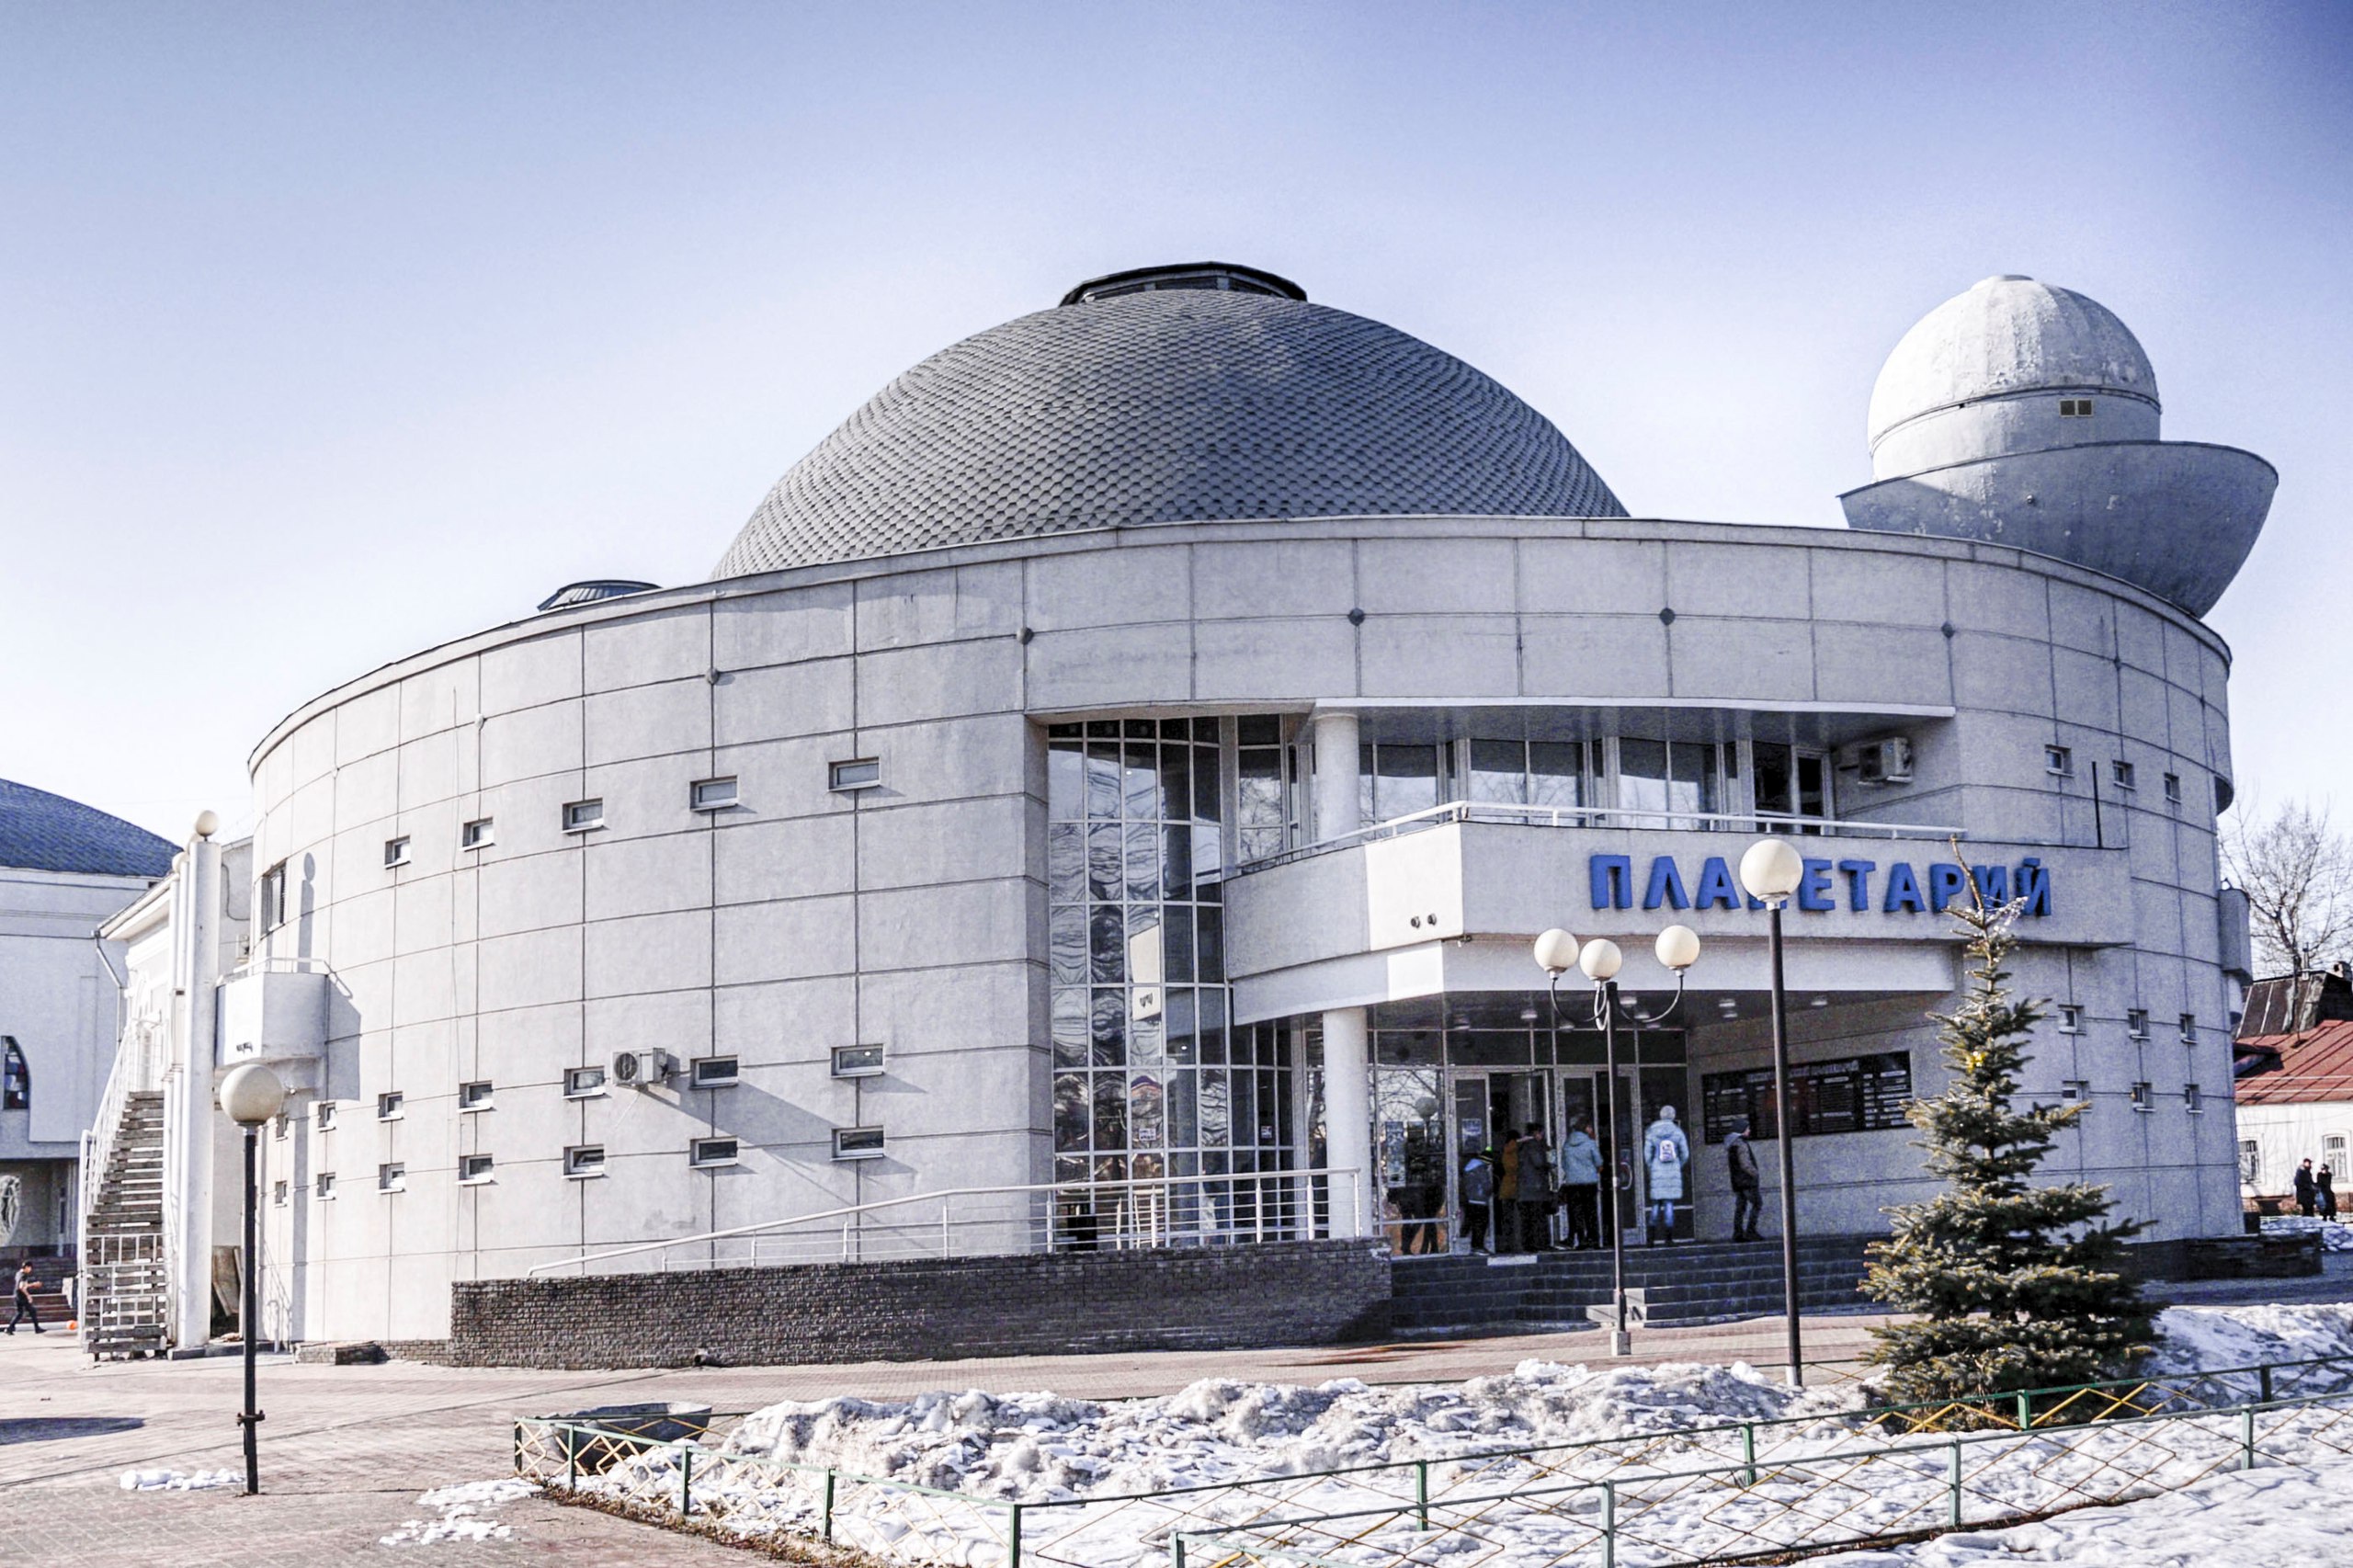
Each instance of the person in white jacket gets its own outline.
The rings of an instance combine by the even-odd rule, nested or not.
[[[1685,1172],[1691,1160],[1690,1145],[1683,1129],[1677,1124],[1676,1108],[1665,1104],[1644,1134],[1643,1150],[1649,1197],[1647,1244],[1672,1245],[1676,1204],[1686,1197]]]

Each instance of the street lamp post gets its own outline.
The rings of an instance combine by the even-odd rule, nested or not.
[[[1549,978],[1556,1061],[1560,1026],[1559,979],[1574,964],[1595,985],[1594,1019],[1605,1037],[1605,1119],[1610,1134],[1610,1238],[1614,1312],[1610,1352],[1616,1357],[1631,1354],[1631,1335],[1624,1272],[1623,1225],[1618,1201],[1630,1174],[1618,1141],[1618,1069],[1615,1028],[1621,1013],[1635,1029],[1657,1025],[1672,1014],[1683,996],[1686,971],[1699,960],[1700,942],[1696,933],[1680,925],[1666,927],[1657,937],[1654,951],[1659,961],[1677,975],[1676,995],[1655,1014],[1643,1014],[1625,1004],[1615,981],[1623,957],[1616,943],[1599,937],[1579,946],[1570,933],[1554,927],[1537,937],[1533,955]]]
[[[1765,904],[1768,910],[1774,1090],[1780,1185],[1779,1206],[1783,1268],[1789,1383],[1795,1388],[1803,1386],[1797,1247],[1797,1233],[1782,917],[1783,909],[1804,878],[1803,858],[1783,839],[1767,838],[1755,843],[1742,857],[1738,878],[1748,893]]]
[[[259,1325],[257,1137],[261,1126],[278,1114],[288,1097],[284,1085],[267,1066],[249,1062],[232,1071],[222,1082],[218,1096],[222,1108],[244,1131],[244,1187],[240,1332],[242,1340],[244,1407],[237,1419],[242,1430],[247,1494],[258,1492],[257,1426],[264,1415],[256,1407],[256,1359]]]

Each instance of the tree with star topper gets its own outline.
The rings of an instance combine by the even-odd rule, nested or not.
[[[1952,1079],[1938,1095],[1908,1105],[1906,1117],[1926,1134],[1927,1169],[1947,1186],[1928,1201],[1893,1209],[1893,1234],[1872,1244],[1863,1292],[1915,1317],[1870,1331],[1877,1341],[1865,1358],[1888,1369],[1886,1393],[1894,1402],[1927,1401],[1979,1392],[2055,1387],[2113,1376],[2152,1346],[2150,1312],[2122,1266],[2122,1244],[2143,1228],[2139,1221],[2109,1222],[2111,1202],[2104,1185],[2078,1182],[2041,1187],[2030,1184],[2060,1130],[2074,1124],[2085,1102],[2017,1108],[2018,1083],[2032,1026],[2044,1015],[2040,1002],[2013,999],[2003,962],[2014,947],[2015,903],[1989,909],[1972,875],[1968,905],[1954,904],[1972,962],[1961,1006],[1954,1013],[1933,1015]]]

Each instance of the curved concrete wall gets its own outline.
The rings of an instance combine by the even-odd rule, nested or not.
[[[304,1105],[268,1158],[292,1196],[271,1218],[298,1337],[431,1338],[447,1332],[450,1278],[506,1276],[562,1256],[918,1190],[1043,1179],[1049,1168],[1042,714],[1303,710],[1313,704],[1668,706],[1911,715],[1917,774],[1848,814],[1950,822],[2000,841],[2092,844],[2094,807],[2082,777],[2061,788],[2043,770],[2046,744],[2073,746],[2081,771],[2132,762],[2142,787],[2102,806],[2101,838],[2130,858],[2134,948],[2029,952],[2020,983],[2086,1006],[2093,1033],[2050,1042],[2038,1072],[2164,1091],[2148,1116],[2104,1102],[2066,1157],[2119,1186],[2127,1209],[2211,1231],[2232,1215],[2228,1047],[2215,935],[2214,778],[2227,776],[2226,650],[2202,627],[2134,587],[1987,544],[1813,530],[1613,521],[1382,519],[1175,526],[1013,543],[699,585],[549,614],[417,655],[321,698],[282,722],[255,753],[256,870],[287,862],[294,915],[256,942],[264,957],[322,960],[336,978],[324,1077],[340,1115],[322,1131]],[[638,1045],[740,1059],[739,1085],[565,1098],[563,1074]],[[831,1130],[877,1122],[890,1130],[886,1159],[836,1164]],[[882,1078],[834,1079],[833,1046],[882,1043]],[[829,763],[880,758],[881,787],[851,796],[828,790]],[[719,814],[690,810],[690,783],[734,776],[741,804]],[[689,1169],[691,1137],[738,1137],[740,1165]],[[602,1143],[608,1175],[568,1181],[563,1149]],[[565,834],[565,803],[600,798],[604,827]],[[1909,1156],[1902,1133],[1868,1135],[1891,1176]],[[2147,1044],[2124,1040],[2122,1017],[2138,1006],[2158,1021]],[[460,1155],[494,1155],[491,1181],[460,1185]],[[492,1083],[489,1108],[460,1110],[460,1083]],[[461,849],[461,824],[487,817],[495,843]],[[2184,1082],[2200,1082],[2213,1109],[2185,1119]],[[379,1195],[378,1168],[404,1165],[405,1191]],[[405,1096],[398,1120],[375,1119],[384,1091]],[[2180,1013],[2200,1017],[2194,1045],[2171,1038]],[[383,846],[409,838],[408,864],[387,869]],[[324,1170],[338,1176],[333,1201],[311,1196]]]

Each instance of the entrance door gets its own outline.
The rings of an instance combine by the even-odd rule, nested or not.
[[[1620,1063],[1614,1125],[1606,1126],[1607,1072],[1564,1073],[1562,1093],[1566,1118],[1589,1117],[1604,1153],[1604,1188],[1609,1187],[1613,1169],[1617,1174],[1617,1219],[1634,1245],[1645,1240],[1644,1216],[1650,1199],[1647,1175],[1643,1164],[1643,1136],[1663,1105],[1675,1105],[1689,1136],[1685,1070],[1682,1066],[1651,1067],[1637,1068]],[[1690,1240],[1696,1233],[1688,1198],[1696,1184],[1695,1173],[1688,1166],[1685,1175],[1685,1201],[1678,1203],[1673,1233],[1677,1240]]]
[[[1456,1071],[1451,1074],[1449,1146],[1453,1154],[1449,1186],[1455,1213],[1461,1213],[1460,1183],[1461,1165],[1472,1151],[1502,1148],[1531,1123],[1543,1127],[1557,1149],[1552,1074],[1542,1071]],[[1498,1251],[1527,1244],[1518,1234],[1518,1215],[1502,1213],[1499,1199],[1494,1235]]]

